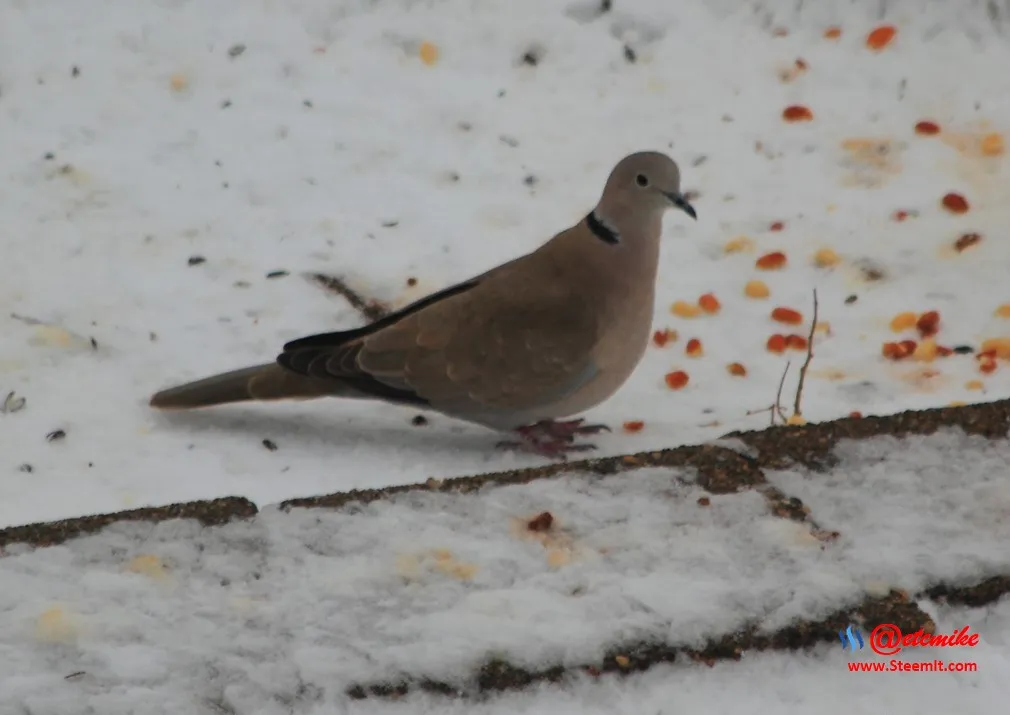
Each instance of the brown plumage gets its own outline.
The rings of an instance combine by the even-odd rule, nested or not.
[[[431,295],[369,325],[356,329],[311,336],[287,343],[275,362],[221,374],[159,392],[151,398],[151,406],[163,409],[185,409],[252,400],[308,399],[326,396],[376,399],[430,409],[496,429],[508,430],[575,414],[604,401],[626,381],[645,351],[651,326],[662,217],[667,209],[675,206],[694,216],[694,211],[681,194],[677,164],[661,153],[644,152],[624,158],[611,173],[598,206],[581,222],[557,235],[536,250],[474,278]]]

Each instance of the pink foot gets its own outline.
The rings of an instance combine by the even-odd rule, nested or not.
[[[551,438],[568,441],[572,441],[576,435],[591,434],[596,434],[603,431],[611,431],[606,424],[594,424],[586,425],[584,419],[580,418],[566,421],[544,420],[529,426],[519,428],[517,432],[524,437],[528,435],[543,438]]]
[[[515,429],[522,441],[516,442],[500,442],[497,447],[514,449],[552,458],[566,459],[568,453],[590,451],[597,447],[593,444],[574,444],[575,435],[596,434],[602,431],[610,431],[609,426],[602,424],[584,425],[584,418],[564,421],[544,420],[531,425]]]

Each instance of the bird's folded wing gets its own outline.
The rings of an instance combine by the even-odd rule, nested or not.
[[[339,333],[312,337],[289,344],[278,360],[283,366],[305,375],[352,382],[355,388],[378,397],[414,404],[428,404],[445,411],[524,410],[557,402],[592,379],[595,373],[591,355],[600,333],[595,315],[577,291],[543,288],[535,292],[503,290],[492,281],[432,302],[418,310],[407,310],[374,332],[344,340]]]

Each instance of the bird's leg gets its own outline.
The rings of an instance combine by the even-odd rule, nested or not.
[[[571,442],[576,435],[591,434],[596,434],[603,431],[611,431],[606,424],[592,424],[586,425],[583,418],[563,421],[544,420],[520,429],[520,435],[524,429],[533,433]]]
[[[565,459],[567,453],[589,451],[597,447],[593,444],[574,444],[574,436],[584,434],[595,434],[605,430],[609,432],[609,427],[602,424],[584,425],[584,418],[565,421],[545,420],[515,430],[522,440],[518,442],[500,442],[497,447],[516,449],[544,456]]]

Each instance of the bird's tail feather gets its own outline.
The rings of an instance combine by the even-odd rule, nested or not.
[[[333,385],[322,384],[318,381],[285,370],[275,363],[268,363],[223,373],[160,391],[151,398],[150,406],[160,409],[190,409],[255,400],[308,399],[334,393]]]

